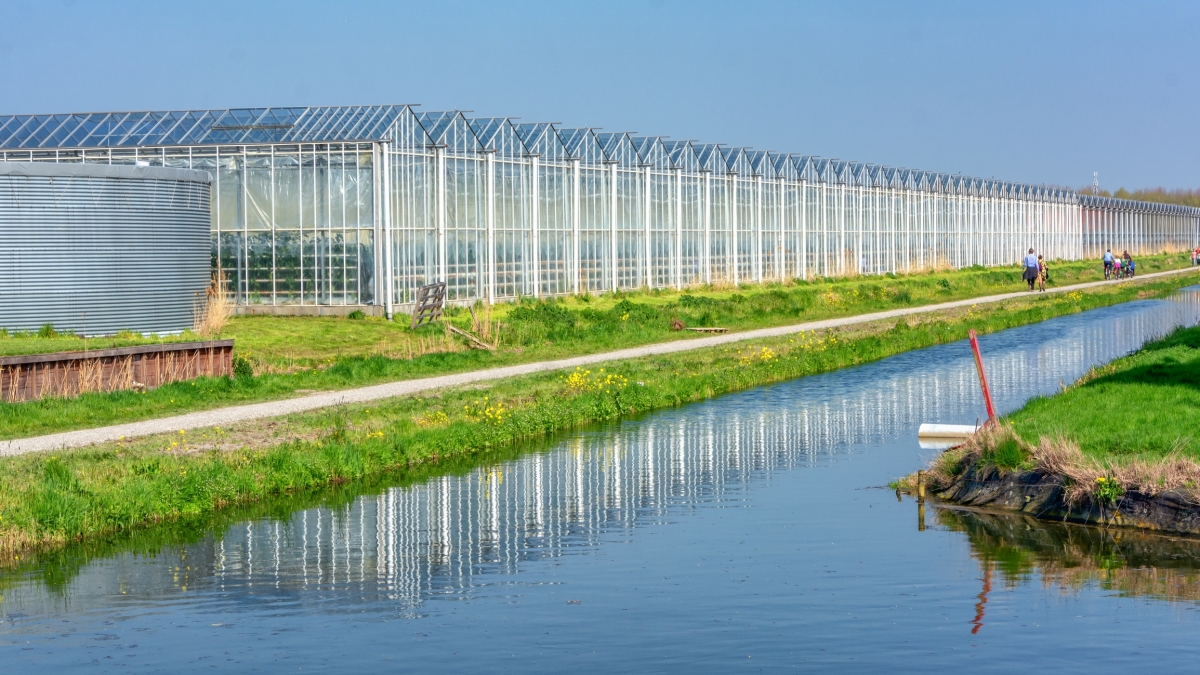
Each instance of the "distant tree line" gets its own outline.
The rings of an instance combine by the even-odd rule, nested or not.
[[[1107,197],[1196,207],[1200,207],[1200,189],[1176,189],[1168,190],[1162,187],[1138,189],[1131,191],[1122,187],[1113,192],[1101,189],[1098,195]],[[1090,194],[1094,193],[1091,185],[1079,189],[1079,193]]]

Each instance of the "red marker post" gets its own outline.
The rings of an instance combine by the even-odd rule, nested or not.
[[[968,334],[976,365],[986,406],[988,417],[987,422],[991,422],[995,419],[995,414],[980,350],[977,339],[977,334],[973,329],[969,329]]]

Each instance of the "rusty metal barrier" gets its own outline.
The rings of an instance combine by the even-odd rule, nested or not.
[[[172,382],[187,380],[203,376],[217,377],[233,375],[232,360],[233,340],[216,340],[201,342],[173,343],[84,351],[0,357],[0,400],[11,402],[35,400],[49,396],[72,397],[91,392],[140,391]]]

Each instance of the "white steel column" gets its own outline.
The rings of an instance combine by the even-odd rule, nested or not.
[[[995,210],[994,198],[991,193],[995,189],[994,186],[989,187],[987,196],[983,198],[984,218],[983,235],[984,237],[980,254],[980,264],[986,266],[991,264],[991,258],[993,242],[993,235],[995,228]]]
[[[730,214],[729,222],[731,229],[731,252],[727,255],[731,258],[732,266],[732,279],[735,286],[739,284],[740,275],[739,265],[738,236],[738,174],[729,174],[730,193],[726,203]]]
[[[778,232],[776,254],[774,258],[780,281],[786,280],[787,274],[785,237],[786,225],[788,221],[786,207],[786,181],[782,177],[777,180],[777,206],[776,211]]]
[[[652,242],[651,222],[652,210],[652,187],[651,166],[648,164],[643,167],[644,188],[643,193],[643,226],[644,256],[643,261],[645,266],[644,285],[648,289],[653,287],[653,274],[654,260]]]
[[[863,220],[864,216],[863,205],[863,188],[859,184],[856,188],[856,217],[857,223],[855,261],[856,274],[862,274],[864,271],[863,267],[864,259],[862,243],[863,243]]]
[[[218,146],[215,150],[215,166],[213,172],[213,180],[210,199],[216,203],[216,258],[219,289],[225,294],[226,285],[221,260],[222,239],[221,216],[221,202],[220,198],[221,192],[220,184],[221,176],[221,158],[220,149]],[[301,231],[301,265],[303,262],[303,236]],[[301,298],[303,301],[303,274],[301,274]],[[108,164],[111,164],[111,148],[108,152]],[[4,161],[9,161],[7,153],[3,154]],[[301,150],[301,167],[303,166]],[[298,213],[302,215],[302,209]]]
[[[988,220],[987,251],[984,264],[989,266],[994,264],[994,257],[996,245],[996,235],[998,231],[998,205],[997,200],[993,193],[995,189],[994,186],[987,199],[988,203]]]
[[[682,238],[683,233],[682,224],[683,217],[682,198],[682,171],[677,168],[672,171],[674,183],[675,221],[674,260],[674,267],[675,285],[677,290],[682,289],[683,281]]]
[[[838,211],[838,225],[839,229],[838,242],[837,271],[839,275],[845,275],[846,271],[845,261],[846,253],[845,228],[845,207],[846,201],[845,197],[846,187],[844,184],[839,184],[837,190],[837,196],[836,203]]]
[[[1064,257],[1065,243],[1063,234],[1066,226],[1067,219],[1066,204],[1061,196],[1057,206],[1057,219],[1055,233],[1055,242],[1053,248],[1053,254],[1055,259],[1060,259]]]
[[[495,149],[490,148],[485,151],[486,165],[485,208],[487,287],[488,305],[495,304],[496,268],[496,245],[495,241],[496,199]]]
[[[249,304],[248,233],[248,206],[249,202],[248,193],[248,169],[246,147],[242,146],[242,154],[240,171],[242,204],[240,205],[242,222],[242,247],[239,274],[239,284],[243,289],[243,304]],[[135,148],[135,163],[137,156]]]
[[[816,198],[818,232],[820,259],[817,268],[821,276],[829,276],[828,243],[828,182],[818,182]]]
[[[612,291],[617,291],[619,287],[618,274],[618,207],[617,166],[616,162],[610,162],[610,181],[611,185],[610,194],[611,205],[610,212],[610,239],[611,285]]]
[[[931,214],[930,223],[930,245],[933,267],[939,267],[937,226],[941,209],[937,208],[944,202],[944,191],[931,193],[934,207]]]
[[[924,269],[927,265],[925,253],[926,253],[924,235],[925,237],[925,205],[927,193],[923,190],[919,188],[914,193],[916,200],[914,217],[916,229],[916,243],[918,265],[918,269]]]
[[[437,281],[447,281],[446,220],[446,191],[445,160],[445,145],[434,147],[436,176],[435,180],[436,210],[437,262],[438,267],[436,277]]]
[[[1109,210],[1110,232],[1111,241],[1106,250],[1110,250],[1114,251],[1114,256],[1119,250],[1120,241],[1123,236],[1121,214],[1117,207],[1117,203],[1113,201],[1113,207]]]
[[[1123,231],[1123,242],[1115,253],[1119,255],[1123,250],[1129,247],[1133,238],[1134,224],[1134,217],[1127,203],[1122,211]]]
[[[1145,227],[1144,222],[1145,218],[1144,213],[1141,208],[1135,207],[1131,212],[1131,221],[1133,226],[1130,239],[1132,243],[1131,247],[1135,249],[1135,254],[1139,254],[1143,251],[1141,244],[1143,240],[1145,232]]]
[[[342,281],[341,288],[341,305],[347,305],[347,289],[349,285],[346,255],[347,228],[346,223],[346,201],[344,195],[346,195],[346,161],[345,144],[341,144],[340,151],[340,158],[341,172],[339,190],[342,195],[340,216],[342,240],[342,252],[340,264]]]
[[[874,179],[869,192],[871,219],[871,234],[873,262],[870,268],[872,274],[882,274],[886,271],[883,257],[884,245],[883,241],[882,206],[881,208],[883,191],[878,183],[878,179]]]
[[[755,281],[759,283],[763,282],[762,237],[763,203],[763,188],[760,174],[753,176],[755,207],[754,214],[755,223],[754,252],[753,258]]]
[[[988,246],[988,265],[995,265],[1000,249],[1001,234],[1004,226],[1004,200],[1000,197],[991,197],[991,240]]]
[[[1102,254],[1117,248],[1117,212],[1114,206],[1114,202],[1110,202],[1105,205],[1104,214],[1104,250]]]
[[[702,262],[705,284],[712,284],[711,263],[711,216],[712,202],[711,171],[705,170],[703,174],[703,206],[702,210],[703,226],[703,237]]]
[[[383,183],[383,228],[385,249],[384,253],[385,300],[385,309],[386,319],[393,319],[394,307],[395,271],[393,255],[392,234],[392,197],[391,160],[390,144],[385,141],[382,146],[384,178]]]
[[[799,278],[807,280],[807,187],[806,180],[800,180],[800,215],[799,226],[800,230],[799,234],[800,242],[797,265],[798,274]]]
[[[532,177],[531,184],[531,196],[532,200],[531,215],[531,252],[530,257],[533,289],[532,293],[534,298],[540,298],[541,268],[540,243],[540,156],[531,154],[530,159]],[[527,285],[529,276],[528,272],[526,278]]]
[[[1062,220],[1062,200],[1056,196],[1054,203],[1050,203],[1050,215],[1051,213],[1050,225],[1044,253],[1047,260],[1057,250],[1058,236],[1058,229]]]
[[[1055,242],[1058,230],[1059,204],[1057,196],[1049,205],[1049,221],[1046,241],[1044,251],[1040,251],[1046,259],[1050,259],[1055,249]]]
[[[270,151],[270,170],[269,174],[270,184],[270,203],[271,253],[272,263],[271,267],[272,305],[277,305],[277,257],[276,253],[277,247],[275,204],[276,199],[275,178],[275,146],[272,145]]]
[[[383,297],[383,272],[382,216],[382,143],[372,143],[372,165],[373,227],[373,243],[375,276],[374,304],[378,305]],[[297,215],[302,220],[298,223],[300,228],[300,244],[301,248],[299,281],[300,287],[300,304],[303,304],[303,241],[302,208],[298,208]],[[300,175],[299,185],[300,205],[302,204],[303,167],[302,152],[299,157]]]
[[[887,225],[889,245],[888,246],[888,254],[889,262],[887,266],[887,270],[894,273],[898,271],[897,262],[897,247],[896,242],[897,238],[896,219],[896,197],[894,185],[889,185],[886,192],[887,214]]]
[[[580,280],[582,273],[581,250],[581,225],[580,221],[581,213],[580,159],[574,157],[571,161],[573,181],[572,190],[572,260],[574,264],[572,288],[574,294],[580,294]]]

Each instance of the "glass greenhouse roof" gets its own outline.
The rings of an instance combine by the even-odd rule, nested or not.
[[[645,166],[700,171],[880,187],[949,190],[983,196],[1009,196],[1033,192],[1063,196],[1073,194],[1074,190],[865,164],[798,155],[613,132],[591,128],[571,129],[551,123],[523,123],[514,118],[467,117],[463,111],[427,112],[410,105],[251,108],[184,111],[159,111],[17,115],[0,115],[0,150],[43,150],[218,145],[356,142],[395,140],[401,148],[417,151],[439,146],[452,153],[497,152],[500,157],[517,158],[533,153],[553,162],[575,157],[589,164],[612,163],[627,167]]]
[[[154,111],[0,116],[0,149],[36,149],[265,143],[362,141],[382,139],[389,128],[409,107],[405,105],[374,106],[256,108],[188,111]]]

